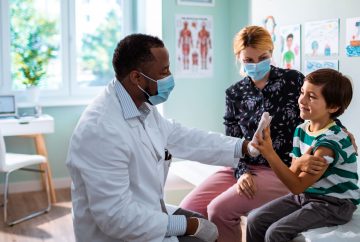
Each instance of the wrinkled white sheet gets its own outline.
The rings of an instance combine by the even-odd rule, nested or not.
[[[304,232],[296,238],[291,241],[294,242],[360,242],[360,210],[359,205],[353,216],[352,220],[348,223],[343,225],[331,227],[326,227],[322,228],[314,229]]]

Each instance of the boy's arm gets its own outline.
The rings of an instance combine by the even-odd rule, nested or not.
[[[280,180],[286,185],[293,194],[299,194],[306,190],[310,186],[316,182],[324,173],[329,165],[324,166],[318,174],[314,175],[308,173],[302,172],[298,175],[289,169],[280,158],[277,154],[272,147],[272,144],[270,136],[270,129],[266,128],[264,131],[264,139],[259,134],[258,138],[259,144],[254,144],[254,147],[258,149],[266,160],[268,161],[271,167]],[[319,147],[316,151],[314,155],[318,157],[329,156],[333,157],[334,155],[332,150],[328,148],[324,147]]]
[[[300,157],[292,159],[291,165],[289,169],[294,173],[298,175],[302,172],[306,172],[310,174],[316,175],[317,174],[327,165],[327,161],[322,157],[314,156],[312,153],[313,147],[309,147],[307,151]]]

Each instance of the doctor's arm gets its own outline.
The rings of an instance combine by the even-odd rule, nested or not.
[[[213,165],[234,167],[238,164],[239,157],[235,158],[235,149],[238,143],[240,157],[242,154],[242,145],[243,141],[242,139],[226,136],[222,134],[214,132],[209,132],[194,128],[187,128],[178,123],[171,120],[162,119],[161,122],[164,137],[166,141],[165,146],[174,157],[184,159],[198,161],[206,164]]]

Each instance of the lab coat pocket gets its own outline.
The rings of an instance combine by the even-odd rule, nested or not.
[[[161,159],[157,164],[158,173],[159,179],[161,183],[162,187],[164,186],[166,181],[170,165],[172,159],[168,160]]]
[[[172,160],[173,159],[168,159],[170,160],[165,160],[164,163],[164,184],[165,182],[167,178],[167,177],[170,167]]]

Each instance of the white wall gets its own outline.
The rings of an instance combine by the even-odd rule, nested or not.
[[[300,24],[303,32],[305,22],[339,18],[340,20],[339,56],[339,71],[351,77],[353,82],[354,92],[353,99],[349,107],[340,118],[342,122],[355,136],[358,145],[360,145],[360,107],[360,57],[347,57],[345,51],[346,18],[360,17],[360,0],[343,0],[341,1],[333,0],[251,0],[251,24],[261,25],[264,18],[269,15],[273,15],[277,23],[277,30],[279,26],[293,24]],[[302,47],[304,46],[304,42],[302,40]]]

